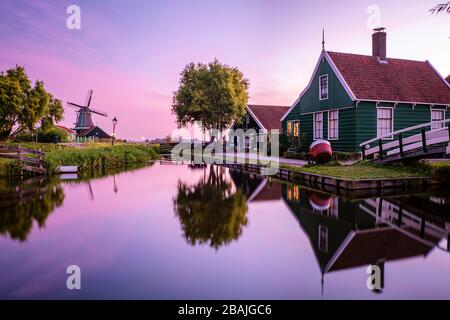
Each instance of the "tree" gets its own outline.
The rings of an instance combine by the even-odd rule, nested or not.
[[[429,10],[432,13],[438,14],[442,12],[446,12],[446,13],[450,14],[450,1],[446,3],[442,3],[437,5],[433,8]]]
[[[249,82],[237,68],[233,68],[220,63],[215,60],[208,64],[199,63],[197,64],[191,63],[186,66],[181,74],[180,85],[178,91],[174,92],[172,108],[172,113],[176,115],[177,121],[179,127],[191,125],[196,121],[200,121],[202,125],[203,130],[217,129],[221,131],[231,126],[234,121],[240,121],[245,114],[248,97],[248,92]]]
[[[47,117],[50,119],[57,121],[62,119],[63,109],[61,101],[55,98],[45,90],[43,81],[36,81],[33,87],[23,67],[16,65],[16,67],[0,73],[0,142],[14,136],[25,130],[33,131],[37,123]]]
[[[203,179],[195,185],[191,186],[180,181],[178,184],[178,192],[176,197],[173,201],[175,212],[180,221],[186,241],[191,245],[202,244],[207,244],[216,249],[237,239],[242,233],[243,228],[248,222],[246,215],[248,209],[246,195],[242,189],[237,187],[234,193],[233,187],[230,181],[226,180],[222,173],[214,171],[221,169],[216,166],[209,166],[210,173],[206,178],[206,171]]]

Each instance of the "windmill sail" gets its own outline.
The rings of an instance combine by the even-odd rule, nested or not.
[[[93,109],[90,108],[90,104],[92,100],[93,90],[89,90],[87,94],[86,101],[84,106],[75,103],[69,102],[67,103],[69,107],[80,109],[75,112],[77,112],[77,116],[74,130],[78,133],[82,132],[95,126],[92,119],[92,113],[107,117],[107,113]]]

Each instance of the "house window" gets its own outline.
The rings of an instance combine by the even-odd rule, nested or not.
[[[293,121],[293,135],[296,137],[300,136],[299,135],[299,121]]]
[[[443,110],[431,110],[431,122],[434,122],[441,121],[445,120],[445,111]],[[444,127],[444,123],[435,123],[431,125],[431,129],[433,130],[442,128]]]
[[[339,114],[338,110],[333,110],[335,111],[329,111],[328,116],[329,121],[328,122],[328,139],[331,140],[336,140],[338,139],[339,129],[339,121],[338,116],[339,118]]]
[[[314,135],[313,139],[315,140],[319,139],[323,139],[323,113],[319,112],[321,113],[314,113],[313,116],[313,131]]]
[[[291,121],[287,121],[287,135],[290,136],[292,131],[292,123]]]
[[[327,252],[328,250],[328,228],[321,225],[319,225],[319,229],[318,231],[319,233],[318,238],[319,236],[318,243],[318,247],[320,251]]]
[[[393,132],[393,109],[391,108],[378,108],[377,111],[377,137],[378,137],[389,134]],[[389,137],[385,137],[385,139],[393,139],[392,135]]]
[[[328,75],[322,75],[324,76],[320,76],[319,80],[320,86],[319,90],[320,90],[319,96],[320,100],[323,100],[328,99]]]

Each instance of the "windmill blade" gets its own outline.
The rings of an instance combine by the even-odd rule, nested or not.
[[[90,108],[89,107],[89,111],[96,114],[107,117],[108,115],[107,113],[102,111]]]
[[[85,107],[71,102],[67,102],[67,105],[73,108],[83,108]]]
[[[92,99],[93,90],[89,90],[87,94],[86,100],[86,104],[84,105],[89,106]]]

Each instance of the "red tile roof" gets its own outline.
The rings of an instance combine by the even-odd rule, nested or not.
[[[446,80],[450,85],[450,76],[449,74],[446,78]]]
[[[76,132],[64,126],[60,125],[56,125],[56,127],[64,130],[68,133],[71,134],[76,134]]]
[[[255,195],[251,201],[253,202],[262,201],[266,201],[277,200],[281,199],[281,184],[279,183],[275,183],[267,182],[262,189],[262,190],[259,191],[257,195]]]
[[[388,63],[380,63],[376,57],[363,55],[332,52],[327,53],[358,100],[376,100],[444,104],[450,104],[450,89],[448,86],[436,72],[431,65],[426,62],[400,59],[387,58]]]
[[[280,106],[258,105],[249,105],[247,106],[257,119],[264,127],[266,130],[277,129],[281,129],[281,124],[280,120],[283,115],[289,110],[289,106]]]

